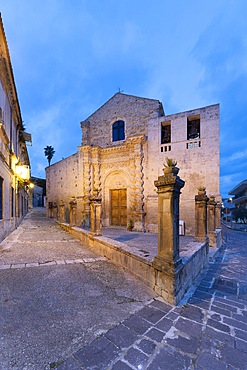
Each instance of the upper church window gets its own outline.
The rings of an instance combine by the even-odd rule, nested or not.
[[[163,144],[170,143],[171,141],[171,123],[169,122],[163,122],[161,125],[161,144]]]
[[[192,117],[188,117],[187,120],[187,140],[191,140],[200,138],[200,118],[199,116],[196,116]]]
[[[120,120],[114,123],[112,127],[112,141],[117,141],[124,140],[125,138],[125,125],[124,121]]]

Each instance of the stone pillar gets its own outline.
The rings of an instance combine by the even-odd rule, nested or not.
[[[164,173],[164,175],[159,177],[154,183],[157,188],[158,196],[158,254],[154,259],[153,266],[155,270],[155,285],[154,290],[168,302],[172,304],[177,304],[181,298],[182,279],[181,278],[183,267],[182,260],[179,254],[179,206],[180,190],[184,185],[184,181],[177,176],[178,168],[170,168],[171,173]]]
[[[64,223],[65,221],[65,204],[62,199],[61,201],[60,199],[59,206],[59,222]]]
[[[198,195],[195,196],[195,241],[202,242],[207,240],[207,203],[209,199],[208,198],[205,191],[198,191]]]
[[[100,194],[102,189],[101,188],[102,184],[101,183],[101,149],[98,147],[93,147],[92,150],[93,171],[93,181],[92,187],[94,195],[95,194]]]
[[[102,222],[101,218],[102,210],[101,198],[100,198],[96,196],[90,198],[90,228],[91,232],[95,235],[102,235]]]
[[[212,247],[216,247],[216,231],[215,233],[216,225],[216,220],[215,213],[216,205],[215,198],[214,196],[210,196],[210,198],[208,202],[207,211],[207,219],[208,229],[209,245]]]
[[[83,226],[85,227],[89,227],[90,223],[90,206],[91,186],[92,185],[91,172],[92,167],[91,160],[91,148],[85,147],[83,150],[83,189],[84,199],[83,197],[84,202],[83,221]]]
[[[215,215],[216,222],[215,223],[215,228],[217,229],[221,229],[221,208],[222,210],[221,202],[217,202],[216,204]]]
[[[181,263],[181,259],[179,256],[179,206],[180,190],[184,185],[184,181],[179,178],[175,173],[168,173],[161,176],[154,183],[157,188],[158,196],[158,253],[154,261],[155,265],[161,267],[169,272],[174,273],[174,269]]]
[[[76,226],[76,219],[77,207],[77,203],[75,199],[74,198],[71,202],[70,200],[70,226]]]
[[[57,219],[58,215],[58,209],[57,204],[58,203],[54,202],[52,204],[52,218],[53,218]]]

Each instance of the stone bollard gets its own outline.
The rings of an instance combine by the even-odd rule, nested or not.
[[[198,195],[195,196],[195,241],[198,242],[202,242],[207,240],[207,203],[209,199],[206,194],[206,191],[202,191],[198,190]]]
[[[173,304],[177,302],[177,297],[180,287],[179,272],[182,266],[182,260],[179,255],[179,206],[180,190],[184,185],[184,181],[180,179],[177,175],[179,168],[171,168],[170,173],[166,173],[164,168],[164,175],[159,177],[154,183],[157,188],[158,198],[158,253],[154,260],[153,265],[157,272],[156,275],[155,291],[167,301]]]
[[[101,235],[102,235],[102,222],[101,217],[102,209],[101,198],[98,196],[94,196],[90,198],[90,229],[93,234],[98,236]]]
[[[77,203],[75,199],[74,198],[71,202],[70,200],[70,226],[76,226],[76,219],[77,207]]]
[[[210,196],[207,207],[207,221],[208,229],[209,245],[212,247],[216,247],[216,231],[215,233],[216,225],[216,220],[215,213],[216,205],[215,198],[214,196]]]
[[[65,204],[62,199],[61,201],[60,199],[59,206],[59,222],[64,223],[65,221]]]

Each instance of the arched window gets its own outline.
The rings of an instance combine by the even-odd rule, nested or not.
[[[124,121],[120,120],[118,121],[116,121],[112,126],[112,141],[117,141],[124,140],[125,138],[125,125]]]

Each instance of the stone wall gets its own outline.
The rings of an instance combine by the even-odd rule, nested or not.
[[[66,222],[69,222],[69,204],[72,199],[77,199],[79,203],[83,195],[83,188],[84,180],[83,182],[82,160],[82,156],[80,152],[78,152],[71,156],[46,168],[46,185],[47,207],[47,211],[49,208],[49,202],[54,202],[58,205],[61,200],[65,203],[65,218]],[[48,216],[48,210],[47,213]]]

